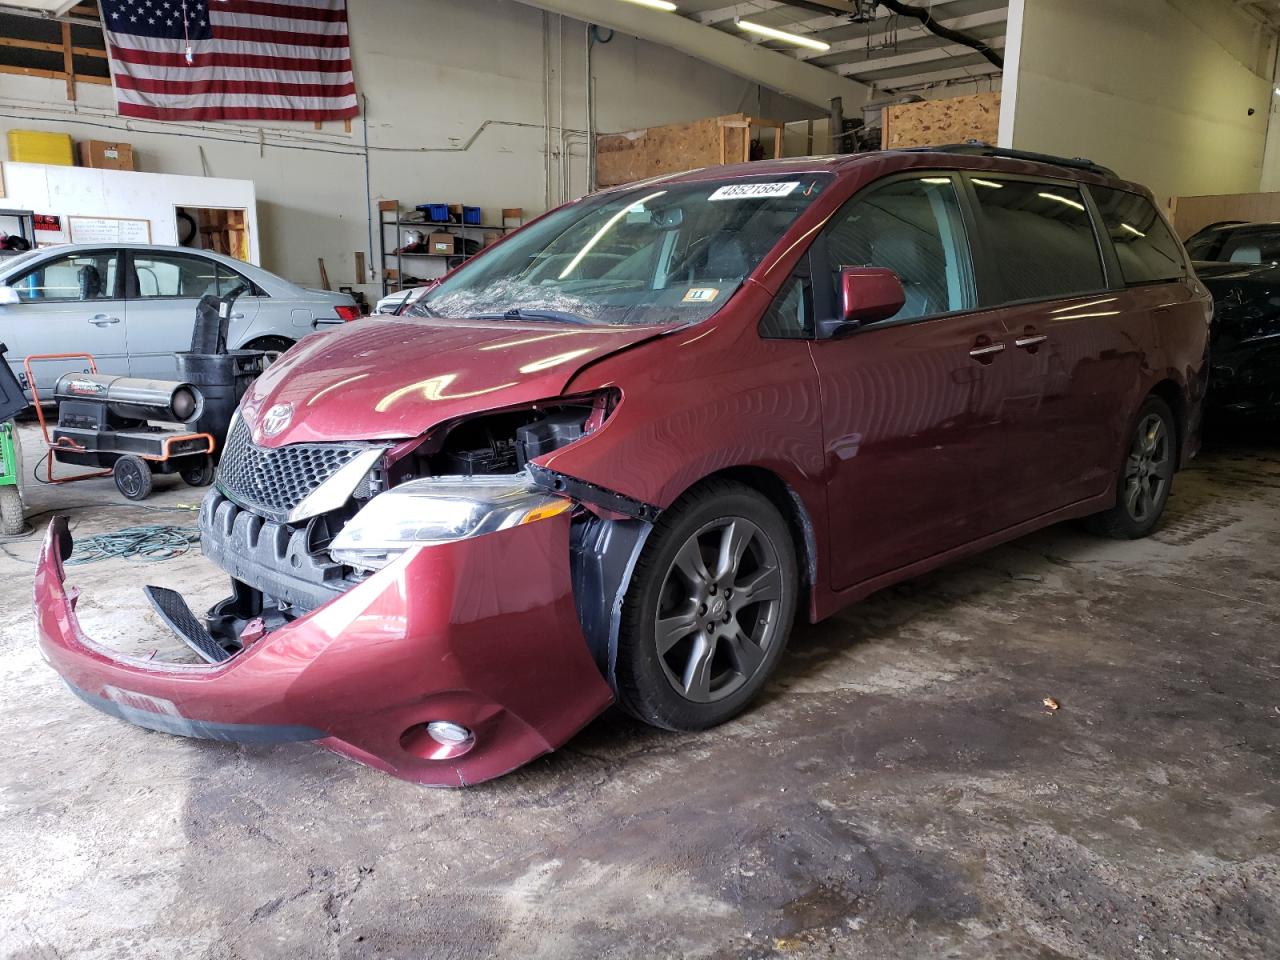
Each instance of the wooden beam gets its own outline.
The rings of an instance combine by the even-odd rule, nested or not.
[[[67,74],[61,71],[16,66],[0,64],[0,74],[4,74],[37,77],[48,79],[67,80]],[[79,75],[75,77],[76,82],[103,85],[110,85],[112,80],[108,77],[101,77],[86,75]]]
[[[76,101],[76,94],[73,49],[71,39],[71,27],[69,23],[62,22],[61,29],[64,71],[66,75],[66,96],[69,101]]]
[[[0,37],[0,47],[6,47],[26,49],[57,53],[64,50],[63,44],[4,37]],[[103,49],[89,47],[73,46],[72,51],[74,55],[78,56],[107,59],[107,52]]]

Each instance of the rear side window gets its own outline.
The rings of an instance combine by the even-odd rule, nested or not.
[[[1177,241],[1153,205],[1145,197],[1124,191],[1091,186],[1090,190],[1097,204],[1114,246],[1125,283],[1130,285],[1180,279],[1185,273],[1183,257]]]
[[[136,252],[132,259],[136,281],[137,296],[141,298],[195,298],[218,293],[218,282],[216,265],[212,262],[196,257],[168,253]]]
[[[1083,197],[1076,187],[1056,183],[1009,180],[983,176],[970,178],[983,217],[987,247],[1002,285],[1004,301],[1047,299],[1100,291],[1106,287],[1097,240]]]

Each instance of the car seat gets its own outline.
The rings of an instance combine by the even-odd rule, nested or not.
[[[944,300],[931,288],[930,277],[936,279],[943,271],[940,252],[935,258],[940,262],[930,269],[930,256],[925,243],[920,243],[898,230],[889,230],[873,239],[871,265],[892,269],[901,282],[905,293],[904,307],[897,316],[914,317],[945,310]]]
[[[93,265],[86,265],[79,268],[78,274],[79,300],[92,300],[101,298],[103,293],[103,284],[101,274],[97,267]]]

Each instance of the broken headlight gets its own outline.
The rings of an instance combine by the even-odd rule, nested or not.
[[[552,517],[571,509],[572,501],[533,490],[527,473],[513,475],[468,477],[434,477],[409,481],[376,496],[347,523],[331,544],[330,552],[335,561],[363,569],[379,569],[411,547],[462,540]]]

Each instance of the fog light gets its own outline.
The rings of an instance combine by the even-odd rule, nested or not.
[[[468,743],[473,740],[473,734],[469,729],[461,725],[445,721],[434,721],[427,724],[427,732],[430,737],[442,746],[453,747]]]
[[[404,731],[400,738],[400,744],[403,750],[418,758],[432,760],[450,760],[458,758],[469,752],[476,744],[475,734],[465,726],[447,721],[433,721],[416,724]]]

